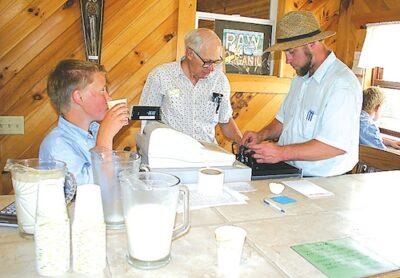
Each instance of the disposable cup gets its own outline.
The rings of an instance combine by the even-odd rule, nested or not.
[[[238,269],[240,265],[243,247],[245,239],[247,232],[243,229],[239,227],[233,226],[220,226],[215,231],[215,235],[217,243],[218,272],[221,274],[225,274],[229,273],[231,274],[238,273]]]
[[[126,98],[124,99],[119,99],[111,100],[107,102],[108,109],[110,109],[114,106],[121,103],[127,104],[127,100]]]

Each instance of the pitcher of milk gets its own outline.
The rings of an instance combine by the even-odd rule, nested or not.
[[[170,252],[172,240],[184,234],[188,231],[190,226],[189,209],[189,195],[188,190],[184,185],[179,185],[180,181],[177,177],[166,173],[148,172],[135,173],[131,171],[122,171],[119,176],[121,181],[124,214],[128,243],[128,262],[135,267],[142,269],[152,269],[161,267],[169,263],[171,259]],[[181,196],[183,200],[183,223],[174,228],[179,197]]]
[[[105,220],[107,229],[119,229],[124,227],[124,220],[122,207],[120,183],[118,179],[118,174],[123,170],[132,170],[135,174],[139,172],[141,160],[141,156],[136,153],[128,151],[113,151],[100,147],[96,147],[90,150],[93,170],[93,175],[94,183],[100,186]]]
[[[42,184],[50,184],[64,188],[65,202],[68,204],[73,198],[76,191],[76,183],[72,174],[67,171],[66,165],[64,162],[56,160],[42,160],[34,158],[35,159],[8,159],[5,169],[11,171],[12,182],[15,195],[15,201],[17,216],[19,231],[22,236],[34,234],[36,216],[37,204],[38,186]]]

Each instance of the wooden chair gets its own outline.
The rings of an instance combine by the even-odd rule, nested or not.
[[[360,145],[359,150],[359,161],[355,167],[353,168],[352,173],[364,173],[382,171],[396,170],[400,170],[400,154],[395,151],[388,150],[384,150],[364,145]]]

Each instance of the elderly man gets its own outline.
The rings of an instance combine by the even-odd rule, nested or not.
[[[191,136],[196,139],[208,142],[215,142],[215,126],[219,124],[224,135],[230,139],[239,142],[241,138],[241,134],[236,124],[232,118],[232,110],[230,100],[230,88],[227,78],[218,66],[222,61],[222,47],[220,39],[212,30],[199,28],[189,32],[185,38],[185,55],[180,61],[164,64],[152,70],[149,75],[141,95],[140,105],[155,106],[161,106],[161,117],[163,122],[175,129]]]
[[[286,14],[277,24],[277,43],[266,51],[284,51],[286,56],[286,63],[290,64],[296,71],[297,75],[293,80],[287,96],[274,120],[258,132],[246,132],[243,137],[241,143],[247,145],[255,152],[254,157],[259,162],[271,163],[286,161],[302,169],[305,176],[329,176],[342,174],[352,169],[358,160],[359,123],[362,100],[361,86],[355,76],[347,66],[337,59],[333,52],[327,49],[322,40],[333,35],[330,31],[322,32],[316,19],[312,13],[296,11]],[[265,140],[278,140],[278,143],[268,142],[261,142]]]

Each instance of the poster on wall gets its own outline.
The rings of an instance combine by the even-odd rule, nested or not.
[[[215,31],[222,41],[225,51],[224,57],[226,70],[227,73],[253,74],[260,75],[271,75],[272,71],[272,58],[269,52],[264,51],[271,43],[272,25],[267,25],[219,20],[215,20]]]

